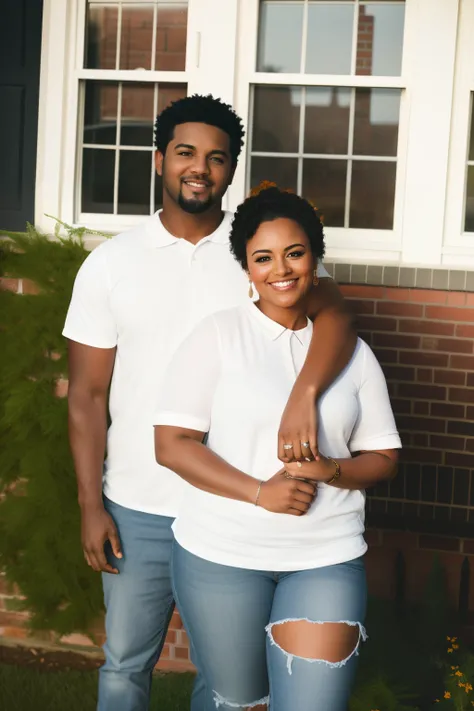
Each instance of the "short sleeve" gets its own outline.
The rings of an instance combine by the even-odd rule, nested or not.
[[[63,336],[67,338],[89,346],[100,348],[114,348],[117,344],[117,328],[110,304],[110,281],[108,269],[105,258],[105,248],[107,244],[103,244],[90,253],[80,268],[76,278],[63,332]]]
[[[319,261],[318,259],[317,268],[317,276],[320,278],[331,278],[330,274],[328,273],[320,259]]]
[[[158,404],[154,419],[154,425],[167,425],[205,432],[209,432],[214,394],[220,376],[221,360],[221,351],[219,333],[214,317],[210,316],[203,320],[182,343],[172,358],[170,364],[165,372],[161,389],[158,395]]]
[[[373,352],[363,341],[359,340],[359,346],[363,351],[363,360],[361,381],[358,395],[359,401],[359,410],[358,419],[351,435],[349,446],[351,452],[366,450],[397,449],[401,447],[401,442],[397,429],[383,372]]]

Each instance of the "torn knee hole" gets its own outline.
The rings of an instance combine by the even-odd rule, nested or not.
[[[249,703],[241,703],[226,699],[226,698],[214,690],[214,702],[217,709],[221,708],[224,709],[239,709],[242,711],[267,711],[269,700],[268,696]]]
[[[267,626],[267,632],[271,643],[278,647],[286,656],[288,668],[290,674],[292,662],[295,657],[308,662],[318,662],[337,667],[346,664],[353,655],[358,654],[360,642],[366,639],[365,629],[359,622],[349,621],[328,622],[305,619],[289,619],[272,623]]]

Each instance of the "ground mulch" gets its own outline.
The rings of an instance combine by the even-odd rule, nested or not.
[[[69,651],[55,651],[18,645],[12,646],[8,645],[0,646],[0,664],[6,664],[37,669],[45,671],[54,671],[52,672],[73,670],[84,671],[93,671],[98,669],[103,663],[103,659],[99,657],[88,656]]]

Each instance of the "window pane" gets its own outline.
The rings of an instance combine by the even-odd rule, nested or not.
[[[86,23],[86,52],[85,67],[89,68],[112,69],[116,68],[117,35],[118,29],[118,5],[112,5],[90,4],[88,8]]]
[[[306,73],[329,74],[350,74],[351,70],[352,40],[353,35],[354,5],[332,3],[330,4],[310,4],[308,10],[308,28],[306,62]]]
[[[158,86],[158,102],[157,113],[160,113],[171,103],[185,97],[187,94],[187,84],[182,84],[160,83]]]
[[[405,11],[404,2],[390,4],[378,2],[379,3],[368,3],[359,7],[358,37],[356,68],[356,75],[398,76],[401,74]]]
[[[471,117],[470,136],[470,140],[468,160],[470,161],[474,161],[474,93],[471,93]]]
[[[251,169],[250,188],[256,187],[263,181],[268,181],[275,182],[280,189],[289,189],[297,192],[297,158],[291,158],[253,157],[251,160]]]
[[[153,84],[138,84],[122,83],[122,104],[121,125],[120,144],[125,145],[148,146],[152,147],[153,143],[154,99],[154,90],[155,88]]]
[[[158,5],[157,20],[156,52],[155,69],[165,71],[184,71],[186,62],[186,49],[187,27],[188,12],[186,3],[178,4],[165,4]]]
[[[474,232],[474,166],[468,166],[467,177],[466,206],[465,224],[464,229],[467,232]]]
[[[353,161],[352,166],[351,200],[350,209],[349,227],[373,229],[393,229],[393,220],[395,189],[396,162]]]
[[[349,114],[351,94],[351,90],[344,88],[324,87],[312,88],[306,87],[304,153],[331,154],[347,154],[349,129]]]
[[[303,165],[303,187],[302,192],[303,196],[315,204],[319,211],[326,226],[335,227],[344,226],[344,212],[346,185],[347,160],[305,159]]]
[[[115,159],[115,150],[108,149],[95,149],[83,148],[82,183],[82,191],[81,212],[113,214],[114,175]]]
[[[153,155],[152,151],[126,151],[120,151],[118,195],[118,214],[141,215],[146,215],[150,214],[150,192],[151,176]]]
[[[259,32],[257,64],[257,71],[266,72],[300,72],[303,23],[303,2],[273,2],[261,2],[260,9]]]
[[[96,144],[115,145],[116,141],[117,115],[118,93],[118,82],[87,81],[85,89],[84,126],[84,143],[89,144]]]
[[[153,29],[153,16],[154,10],[152,5],[122,5],[122,17],[120,33],[121,38],[120,47],[120,58],[119,69],[151,69],[151,60]]]
[[[388,156],[397,156],[397,151],[400,104],[400,91],[396,89],[366,89],[358,88],[355,95],[355,115],[353,153],[357,155]]]
[[[252,150],[270,152],[297,152],[299,141],[299,124],[301,101],[301,89],[292,87],[280,86],[254,87],[254,113],[252,143]]]

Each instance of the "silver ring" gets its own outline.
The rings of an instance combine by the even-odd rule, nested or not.
[[[293,444],[283,444],[283,449],[286,450],[291,450],[293,448]]]
[[[309,442],[303,442],[301,443],[303,447],[308,448],[309,448],[310,444]]]

